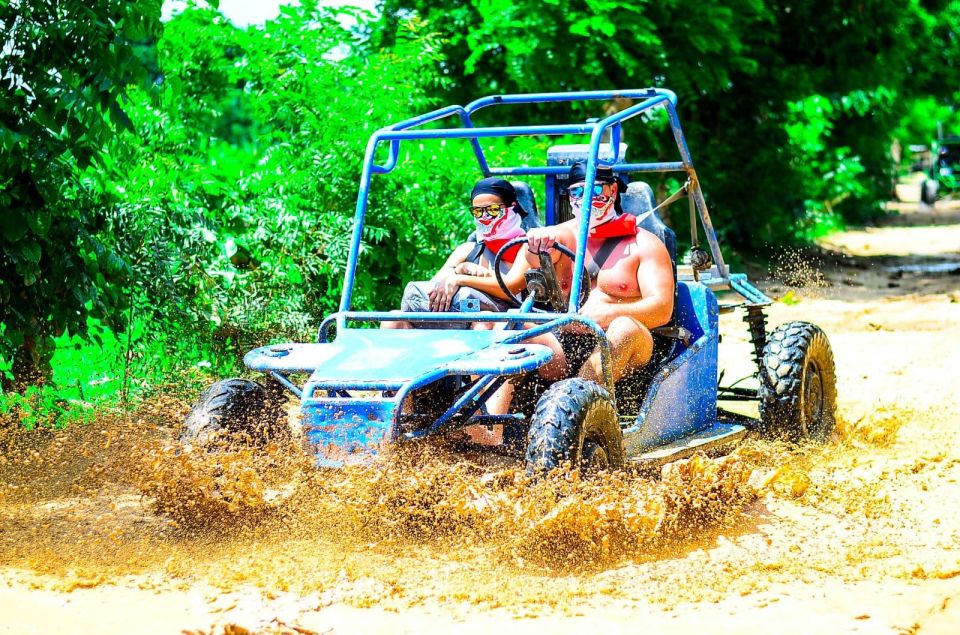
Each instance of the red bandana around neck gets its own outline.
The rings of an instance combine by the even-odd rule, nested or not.
[[[499,252],[505,244],[519,237],[518,235],[511,238],[501,239],[491,239],[489,238],[482,241],[494,254],[499,253]],[[519,243],[509,249],[504,255],[502,259],[505,262],[509,264],[513,264],[520,249],[523,245],[523,243]]]
[[[589,237],[593,239],[605,239],[617,237],[636,236],[637,232],[637,218],[631,214],[625,213],[621,213],[619,216],[590,230]]]

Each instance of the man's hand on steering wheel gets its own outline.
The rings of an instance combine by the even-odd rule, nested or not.
[[[549,230],[553,228],[537,228],[529,232],[536,232],[533,237],[539,245],[543,245],[543,250],[535,254],[536,264],[531,263],[531,270],[527,272],[528,291],[538,294],[538,301],[548,303],[553,311],[563,311],[566,302],[554,266],[554,259],[558,261],[561,256],[565,256],[573,262],[575,258],[575,253],[556,240],[556,233],[550,231],[544,232],[540,230]],[[525,237],[520,237],[505,244],[496,255],[492,269],[497,282],[509,301],[517,307],[521,306],[522,300],[507,287],[500,270],[500,264],[504,255],[514,246],[526,242],[530,244],[530,233]],[[581,292],[581,303],[586,297],[585,293]],[[533,289],[532,284],[539,285],[540,289]],[[589,291],[589,280],[584,290]],[[539,274],[531,278],[535,271]],[[536,308],[533,310],[544,310]]]
[[[559,239],[560,232],[554,227],[539,227],[528,230],[527,235],[528,252],[533,256],[537,256],[542,252],[549,252],[551,256],[551,260],[555,262],[559,259],[560,255],[559,251],[554,248],[559,244],[563,246]],[[531,265],[536,266],[537,263],[531,261]]]

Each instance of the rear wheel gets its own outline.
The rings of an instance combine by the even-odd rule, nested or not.
[[[283,407],[282,388],[271,386],[269,390],[259,383],[245,379],[234,378],[216,382],[207,389],[187,416],[180,439],[183,443],[208,447],[220,442],[239,440],[252,445],[265,445],[268,441],[284,438],[289,432]]]
[[[786,438],[795,441],[806,439],[825,441],[833,431],[836,417],[836,383],[834,359],[827,336],[818,326],[805,322],[791,322],[777,328],[769,337],[763,352],[760,388],[760,413],[763,431],[771,436]]]
[[[921,201],[932,206],[936,202],[938,191],[938,184],[936,180],[928,179],[922,183],[921,192]]]
[[[574,378],[555,383],[539,400],[531,422],[526,455],[527,473],[541,475],[565,464],[585,472],[594,472],[604,469],[615,469],[622,466],[625,460],[622,435],[613,401],[607,390],[593,382],[579,378]]]

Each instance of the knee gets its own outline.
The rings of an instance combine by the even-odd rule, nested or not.
[[[618,317],[612,321],[607,330],[607,336],[611,346],[619,347],[625,345],[630,345],[640,348],[652,347],[653,342],[650,330],[643,324],[629,317]]]
[[[638,334],[642,336],[645,335],[649,337],[650,333],[649,329],[641,323],[629,317],[621,316],[614,319],[610,324],[606,330],[607,335],[609,339],[622,339],[636,337]]]
[[[529,339],[529,343],[542,345],[550,348],[553,353],[552,359],[544,365],[540,367],[538,374],[544,379],[551,381],[562,379],[568,376],[569,370],[565,354],[562,347],[557,339],[553,335],[545,334]]]

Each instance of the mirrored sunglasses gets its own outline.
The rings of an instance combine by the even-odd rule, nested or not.
[[[486,213],[491,218],[497,218],[504,214],[513,205],[509,206],[498,204],[493,204],[486,206],[473,206],[469,208],[473,217],[479,219]]]
[[[580,199],[584,197],[585,188],[583,185],[579,185],[568,188],[568,193],[571,198]],[[597,196],[602,195],[603,189],[608,183],[594,182],[592,196]]]

